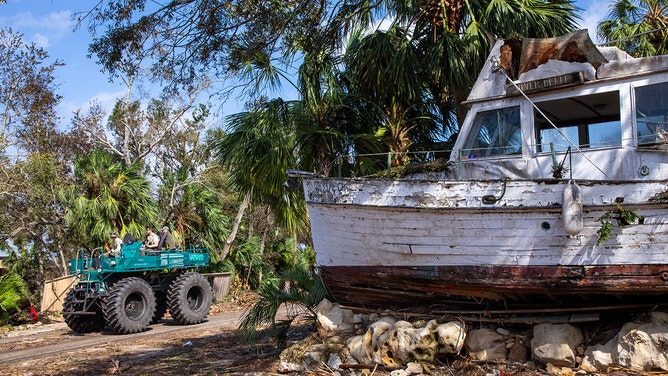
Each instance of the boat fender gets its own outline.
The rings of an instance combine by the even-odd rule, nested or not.
[[[584,226],[583,222],[582,199],[581,188],[573,182],[569,182],[565,187],[563,192],[562,213],[562,218],[564,222],[564,228],[567,234],[574,236],[578,234],[582,231]]]

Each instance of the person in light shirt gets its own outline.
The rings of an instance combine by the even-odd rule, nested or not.
[[[110,236],[111,238],[112,244],[110,249],[105,254],[106,257],[117,257],[121,254],[120,253],[123,243],[123,241],[119,238],[117,233],[116,232],[112,232]]]
[[[147,235],[146,240],[144,244],[144,248],[151,250],[157,250],[159,243],[160,240],[158,235],[154,232],[153,227],[147,227],[146,232]]]

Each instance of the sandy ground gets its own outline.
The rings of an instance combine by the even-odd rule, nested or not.
[[[199,325],[187,326],[176,325],[168,316],[145,332],[132,335],[118,335],[108,332],[80,335],[73,332],[62,322],[15,328],[11,331],[0,333],[0,367],[5,375],[193,375],[236,374],[247,374],[257,372],[274,372],[278,349],[268,341],[253,347],[240,345],[237,327],[242,316],[252,302],[252,297],[244,296],[234,301],[214,305],[207,321]]]
[[[145,332],[131,335],[118,335],[108,332],[79,335],[73,332],[62,322],[18,328],[8,332],[0,332],[0,371],[5,375],[239,375],[277,375],[280,349],[261,331],[260,342],[254,346],[242,345],[237,328],[241,319],[256,297],[252,294],[243,294],[230,301],[214,305],[207,321],[199,325],[187,326],[176,325],[168,316]],[[424,375],[441,376],[483,376],[492,374],[510,376],[548,375],[545,371],[531,369],[519,364],[496,364],[471,362],[462,357],[451,359],[444,363],[424,365]],[[312,342],[320,340],[307,323],[294,325],[290,337],[291,342],[310,336]],[[388,376],[391,370],[367,368],[344,371],[340,375]],[[338,375],[324,366],[301,375]],[[618,369],[607,374],[615,376],[648,375]]]

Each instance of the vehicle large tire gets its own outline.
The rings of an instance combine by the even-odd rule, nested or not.
[[[167,298],[167,306],[173,319],[180,324],[187,325],[201,323],[207,316],[212,303],[212,295],[211,287],[207,280],[200,274],[195,272],[190,272],[181,275],[174,280],[168,289]]]
[[[117,282],[110,288],[108,296],[105,298],[103,306],[104,318],[107,324],[118,334],[128,334],[140,332],[146,329],[154,315],[156,307],[155,295],[150,285],[145,281],[136,277],[128,277]]]
[[[67,295],[63,303],[63,311],[64,320],[70,329],[79,333],[88,333],[100,331],[104,328],[105,322],[101,307],[96,303],[89,308],[96,314],[92,315],[67,315],[68,312],[81,312],[84,307],[84,303],[78,302],[79,298],[78,298],[75,290],[70,290]]]

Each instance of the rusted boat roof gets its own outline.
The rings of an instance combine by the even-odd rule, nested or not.
[[[604,79],[635,76],[653,72],[668,70],[668,56],[656,56],[636,59],[615,47],[597,47],[590,39],[587,30],[580,30],[573,33],[553,38],[526,38],[519,40],[503,40],[497,41],[477,79],[465,104],[518,94],[505,75],[498,73],[501,67],[516,84],[547,77],[553,77],[574,72],[583,72],[583,82],[592,82]]]
[[[582,30],[569,34],[553,38],[525,38],[521,40],[507,40],[500,48],[499,62],[501,66],[513,80],[517,80],[520,75],[535,69],[551,60],[555,60],[573,63],[589,63],[596,69],[608,61],[590,39],[586,30]]]

